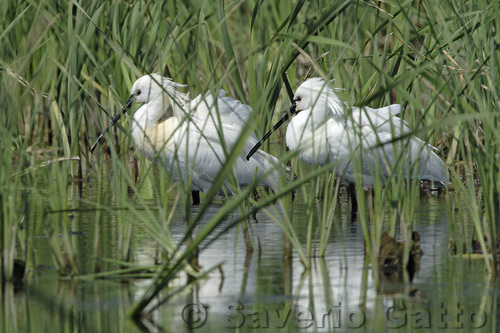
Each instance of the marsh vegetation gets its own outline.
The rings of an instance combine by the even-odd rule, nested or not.
[[[286,295],[282,307],[314,306],[314,300],[329,309],[342,292],[329,289],[328,276],[333,271],[350,268],[359,273],[362,292],[355,296],[364,313],[380,314],[386,305],[375,295],[389,295],[398,309],[415,310],[400,303],[414,298],[410,286],[431,278],[446,284],[452,279],[464,288],[457,291],[449,286],[428,288],[447,300],[445,307],[462,302],[468,280],[484,285],[477,299],[466,305],[468,313],[484,311],[493,330],[496,325],[495,274],[499,263],[500,175],[500,136],[498,84],[500,77],[499,3],[486,1],[281,1],[275,2],[253,1],[10,1],[0,3],[0,97],[1,115],[0,138],[0,235],[3,312],[6,332],[25,327],[18,322],[24,316],[40,321],[29,313],[15,311],[16,288],[36,290],[40,304],[50,297],[39,292],[41,280],[51,276],[50,290],[64,299],[66,290],[89,282],[99,304],[99,283],[124,280],[130,288],[116,288],[121,304],[116,318],[149,318],[138,322],[164,325],[158,311],[179,315],[179,304],[203,302],[203,294],[194,292],[206,284],[215,291],[214,278],[242,283],[241,290],[229,293],[245,305],[266,303],[253,301],[246,290],[249,269],[274,271],[284,276],[268,275],[273,283],[256,282],[257,295]],[[405,182],[398,167],[388,183],[374,182],[373,200],[365,198],[364,186],[356,186],[358,209],[354,219],[350,213],[350,198],[332,172],[336,165],[312,166],[300,163],[296,152],[286,150],[283,127],[261,148],[279,158],[290,170],[281,174],[281,191],[269,191],[255,183],[241,189],[229,170],[252,130],[261,138],[291,105],[285,82],[294,89],[311,75],[333,79],[342,99],[351,105],[377,107],[398,103],[404,108],[400,116],[408,122],[412,134],[438,148],[438,154],[447,164],[451,183],[445,191],[435,191],[419,182]],[[165,170],[135,151],[130,132],[130,117],[123,119],[109,132],[95,154],[89,154],[90,146],[128,98],[133,81],[147,73],[158,73],[186,85],[190,97],[209,90],[222,89],[253,108],[252,118],[210,189],[201,195],[201,205],[192,206],[189,185],[171,181]],[[410,262],[413,232],[419,231],[425,257],[443,264],[422,263],[421,280],[411,278],[406,270],[393,282],[380,275],[378,262],[383,234],[401,241],[401,266]],[[217,252],[234,250],[234,263],[246,268],[231,276],[230,255],[214,261]],[[216,193],[223,182],[230,183],[234,195],[221,196]],[[62,304],[48,310],[59,314],[63,326],[68,312]],[[365,324],[374,329],[388,324],[374,318]],[[307,303],[298,296],[307,288]],[[344,294],[357,287],[345,284]],[[274,236],[257,231],[262,227]],[[220,295],[220,305],[229,300]]]

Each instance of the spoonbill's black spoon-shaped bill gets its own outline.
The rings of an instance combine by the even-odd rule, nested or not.
[[[125,105],[122,109],[120,113],[119,113],[113,118],[111,122],[99,136],[95,142],[90,149],[91,153],[93,153],[95,149],[100,142],[103,138],[104,136],[109,130],[121,117],[123,115],[130,109],[133,103],[134,94],[133,96],[132,94],[128,100]]]
[[[223,167],[227,157],[240,138],[244,128],[250,117],[251,107],[225,95],[223,90],[201,94],[192,100],[177,89],[185,86],[157,74],[150,74],[140,78],[132,85],[131,96],[122,110],[99,137],[91,149],[92,152],[106,133],[134,103],[143,103],[134,114],[131,129],[131,134],[139,151],[148,159],[159,163],[164,166],[174,179],[190,182],[192,191],[207,191]],[[261,183],[273,189],[279,189],[279,180],[277,168],[279,163],[275,157],[261,150],[256,150],[256,158],[246,162],[243,152],[235,159],[232,170],[239,185],[253,184],[255,178],[263,179]],[[245,152],[257,143],[257,138],[252,134],[245,142]],[[268,169],[275,169],[265,177],[263,175]],[[231,192],[230,188],[225,185],[227,191]]]
[[[296,105],[295,101],[294,101],[291,106],[288,113],[287,113],[275,124],[271,130],[266,133],[250,151],[247,155],[246,158],[248,160],[255,154],[266,140],[284,123],[297,112],[296,109]]]

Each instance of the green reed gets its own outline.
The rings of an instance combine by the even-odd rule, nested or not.
[[[0,232],[0,248],[4,251],[0,263],[0,276],[2,279],[13,279],[14,271],[15,250],[18,226],[22,223],[21,216],[16,214],[15,205],[15,194],[14,190],[18,184],[11,181],[12,165],[11,166],[12,151],[10,148],[12,140],[12,136],[8,128],[1,128],[0,135],[5,139],[4,143],[0,149],[1,153],[4,158],[0,162],[2,170],[0,174],[0,213],[2,226]]]
[[[471,223],[454,214],[451,224],[453,238],[472,223],[474,235],[462,235],[468,245],[473,237],[498,263],[496,221],[500,213],[498,102],[498,28],[499,3],[479,2],[392,1],[370,4],[360,1],[231,2],[203,0],[129,3],[94,0],[80,3],[60,1],[29,2],[3,1],[0,7],[0,43],[0,103],[2,107],[0,195],[1,223],[0,246],[8,255],[2,256],[2,278],[12,278],[14,258],[23,258],[33,267],[31,237],[39,232],[48,236],[55,264],[63,275],[82,273],[68,234],[72,224],[67,212],[73,210],[64,195],[72,181],[89,179],[112,187],[112,208],[99,191],[94,202],[79,201],[111,214],[115,220],[107,222],[96,213],[96,223],[117,223],[120,252],[118,258],[105,258],[138,275],[144,267],[134,266],[132,233],[141,228],[158,243],[160,266],[149,266],[155,282],[131,312],[138,317],[166,285],[182,271],[199,278],[211,269],[196,272],[187,259],[219,235],[214,230],[237,208],[239,214],[227,228],[246,220],[260,208],[274,218],[304,265],[309,268],[319,239],[319,255],[324,257],[329,233],[336,226],[340,181],[331,179],[337,166],[306,167],[296,159],[296,152],[287,153],[282,129],[263,147],[285,163],[292,159],[291,176],[282,175],[282,189],[277,193],[264,193],[260,200],[249,199],[258,182],[243,190],[229,174],[235,157],[252,131],[262,136],[289,106],[289,97],[282,84],[286,74],[294,90],[308,75],[334,78],[334,86],[346,89],[340,95],[352,105],[378,107],[400,102],[405,110],[400,116],[410,123],[411,133],[439,148],[439,155],[446,159],[457,192],[450,202],[450,215],[455,207],[465,211],[460,199],[471,203]],[[123,120],[108,135],[95,156],[88,155],[89,146],[127,98],[135,78],[155,71],[187,85],[191,97],[208,90],[221,88],[255,108],[253,117],[234,151],[228,151],[226,165],[195,214],[191,206],[189,181],[174,185],[162,170],[130,150],[129,121]],[[420,189],[419,182],[403,182],[402,162],[393,171],[394,176],[385,185],[377,179],[369,199],[359,182],[355,188],[358,201],[358,222],[362,227],[368,256],[374,265],[383,228],[409,245],[413,214]],[[297,236],[291,216],[291,191],[298,191],[295,200],[304,200],[310,215],[305,248]],[[201,228],[199,224],[224,181],[234,191],[216,215]],[[168,230],[176,211],[182,211],[187,228],[184,240],[175,244]],[[94,253],[99,256],[99,243],[110,241],[113,236],[100,234],[96,227]],[[278,200],[282,212],[264,207]],[[323,202],[315,222],[316,200]],[[98,273],[108,277],[121,274],[117,271]],[[495,269],[485,254],[486,269]],[[404,141],[404,137],[394,139],[394,145]],[[169,290],[170,296],[180,290]]]

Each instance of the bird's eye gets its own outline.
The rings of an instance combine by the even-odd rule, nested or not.
[[[137,96],[141,95],[141,90],[138,90],[136,93]]]
[[[295,99],[296,102],[300,102],[302,98],[300,97],[302,96],[297,96]]]

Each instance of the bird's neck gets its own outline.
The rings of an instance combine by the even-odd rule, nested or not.
[[[144,142],[144,138],[146,137],[146,133],[151,131],[157,126],[160,119],[163,115],[167,112],[169,104],[169,100],[165,94],[159,94],[149,102],[141,106],[136,112],[132,121],[131,130],[131,134],[135,142],[139,145]]]
[[[160,94],[149,102],[139,108],[136,112],[134,116],[134,122],[133,126],[137,126],[145,130],[157,126],[158,123],[161,117],[167,112],[169,104],[169,98],[164,94]]]
[[[287,128],[286,134],[286,138],[287,146],[292,150],[299,149],[299,144],[303,139],[311,136],[313,132],[314,127],[312,123],[312,109],[302,111],[293,117],[289,124]]]

